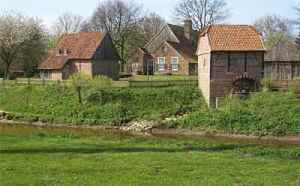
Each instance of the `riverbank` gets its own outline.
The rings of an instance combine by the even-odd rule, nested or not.
[[[57,129],[88,131],[101,132],[105,131],[109,131],[117,133],[121,133],[139,136],[151,136],[164,138],[181,139],[192,139],[197,140],[206,139],[218,141],[238,142],[247,143],[261,144],[266,145],[300,145],[300,136],[284,136],[280,137],[272,136],[260,136],[232,133],[221,131],[213,131],[181,129],[171,129],[153,122],[134,122],[130,123],[125,126],[106,126],[98,125],[94,126],[88,125],[57,124],[50,124],[39,122],[33,122],[15,121],[3,119],[0,121],[0,125],[4,124],[42,128]]]
[[[166,129],[172,129],[188,131],[204,131],[209,134],[220,133],[250,136],[275,136],[279,137],[300,135],[300,102],[296,101],[294,91],[284,92],[259,92],[251,94],[247,99],[241,100],[234,98],[226,98],[222,103],[218,109],[207,108],[205,103],[198,89],[189,87],[155,88],[132,89],[128,88],[122,89],[90,89],[82,91],[82,99],[80,104],[78,101],[78,97],[72,88],[52,86],[44,87],[9,87],[0,92],[0,109],[5,110],[10,112],[3,118],[8,120],[23,121],[31,123],[39,123],[54,124],[59,123],[83,126],[94,126],[102,128],[121,128],[125,130],[141,132],[146,132],[156,126]]]

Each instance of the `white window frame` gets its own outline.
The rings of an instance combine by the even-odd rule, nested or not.
[[[165,66],[166,62],[165,57],[158,57],[158,71],[162,72],[166,70]],[[163,63],[161,63],[161,58],[163,61]],[[163,68],[161,68],[162,66],[163,64]]]
[[[172,57],[171,60],[172,71],[174,72],[178,72],[179,70],[179,57]],[[176,59],[176,63],[174,63],[174,59]],[[177,68],[174,68],[175,64]]]

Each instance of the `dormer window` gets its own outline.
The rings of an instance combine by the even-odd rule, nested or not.
[[[69,49],[59,49],[58,51],[58,55],[67,55],[71,53],[71,50]]]

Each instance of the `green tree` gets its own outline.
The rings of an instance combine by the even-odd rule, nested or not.
[[[10,74],[9,73],[10,67],[13,65],[18,65],[24,68],[25,72],[29,72],[33,70],[44,56],[46,52],[47,39],[47,35],[43,29],[41,21],[32,18],[26,17],[16,13],[8,13],[0,16],[0,59],[3,65],[4,78],[8,79]]]
[[[73,74],[70,78],[69,86],[76,92],[78,100],[78,101],[81,105],[83,102],[83,98],[82,100],[83,94],[83,89],[88,87],[88,84],[91,79],[91,77],[82,73],[75,73],[77,74]]]

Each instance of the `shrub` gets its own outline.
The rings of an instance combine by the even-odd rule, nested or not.
[[[286,93],[280,92],[273,93],[269,92],[259,92],[261,93],[256,93],[250,96],[250,98],[243,101],[241,100],[233,99],[229,100],[223,104],[219,110],[200,111],[196,112],[174,123],[170,124],[183,127],[195,128],[196,127],[210,129],[223,130],[231,132],[235,132],[258,135],[262,136],[267,135],[273,135],[280,136],[290,134],[300,134],[300,104],[295,101],[295,95],[290,92]]]
[[[73,88],[68,87],[54,86],[39,87],[33,86],[30,90],[25,87],[19,87],[9,88],[5,91],[0,91],[0,105],[1,109],[15,113],[20,113],[24,115],[37,116],[42,122],[51,122],[81,124],[94,124],[119,125],[134,120],[160,120],[164,118],[182,113],[188,113],[199,110],[202,100],[198,89],[174,87],[175,88],[147,88],[143,89],[119,88],[116,89],[112,88],[99,89],[89,88],[82,89],[82,103],[77,102],[77,96]],[[29,99],[23,99],[25,94]],[[29,118],[28,119],[33,120],[36,118]]]
[[[270,78],[272,77],[265,77],[265,78],[261,80],[261,84],[263,89],[263,91],[269,91],[273,88],[274,84],[272,79]]]

